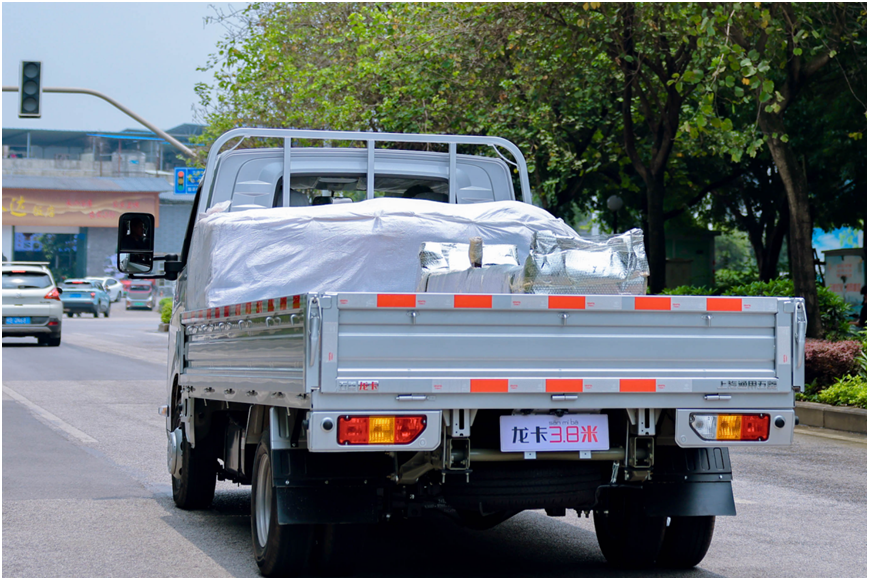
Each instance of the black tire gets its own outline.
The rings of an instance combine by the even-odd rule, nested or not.
[[[671,517],[665,532],[664,539],[657,561],[659,567],[678,569],[684,569],[693,568],[703,560],[710,546],[714,532],[715,516],[697,516],[695,517]]]
[[[43,346],[56,347],[60,345],[61,341],[61,334],[55,335],[50,335],[46,337],[37,337],[39,346]]]
[[[69,318],[72,318],[73,317],[73,313],[72,312],[68,312],[66,313]]]
[[[93,316],[94,318],[98,318],[100,313],[100,309],[98,305],[94,310],[93,312]]]
[[[104,313],[104,317],[107,318],[110,316],[111,304],[111,302],[109,302]]]
[[[254,461],[251,494],[251,529],[254,557],[264,577],[288,577],[307,576],[322,565],[322,557],[326,541],[331,534],[331,526],[307,524],[278,525],[277,496],[274,490],[268,430],[260,441]]]
[[[184,435],[182,442],[182,464],[180,478],[172,477],[173,498],[177,507],[187,510],[204,509],[211,505],[215,492],[217,469],[217,460],[206,448],[205,442],[201,442],[197,448],[192,447]]]
[[[664,538],[666,523],[666,517],[646,516],[638,493],[624,493],[618,490],[611,490],[607,510],[594,510],[595,531],[601,551],[610,565],[621,568],[639,568],[653,565],[659,554]]]

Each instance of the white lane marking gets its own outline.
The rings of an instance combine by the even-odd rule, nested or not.
[[[755,505],[757,502],[752,501],[748,500],[735,498],[734,501],[737,504]]]
[[[69,424],[45,409],[32,402],[12,389],[4,385],[3,392],[26,407],[35,417],[48,426],[80,441],[83,443],[97,443],[97,440]]]

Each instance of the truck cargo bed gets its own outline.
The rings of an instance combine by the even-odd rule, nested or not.
[[[324,293],[272,299],[185,313],[182,319],[188,336],[181,384],[199,388],[198,397],[321,409],[402,408],[507,408],[552,406],[552,400],[567,409],[704,407],[712,400],[716,407],[792,406],[792,386],[802,384],[802,347],[796,327],[799,301],[787,298],[740,298],[656,296],[563,296],[529,295]]]

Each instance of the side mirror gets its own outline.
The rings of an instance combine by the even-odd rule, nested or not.
[[[120,217],[118,235],[118,270],[130,274],[142,274],[149,273],[153,269],[154,247],[154,216],[146,213],[125,213]]]

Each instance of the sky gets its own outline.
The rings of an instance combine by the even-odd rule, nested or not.
[[[101,2],[97,3],[64,2],[60,3],[2,2],[2,86],[19,86],[19,64],[21,60],[42,61],[43,86],[88,88],[104,93],[163,130],[195,121],[193,107],[199,105],[194,89],[196,82],[211,82],[211,73],[196,72],[196,68],[204,65],[226,31],[220,23],[204,24],[204,17],[215,14],[214,8],[243,7],[244,3]],[[18,92],[3,92],[3,128],[118,131],[126,128],[147,129],[102,99],[90,95],[43,94],[41,119],[18,119]]]

